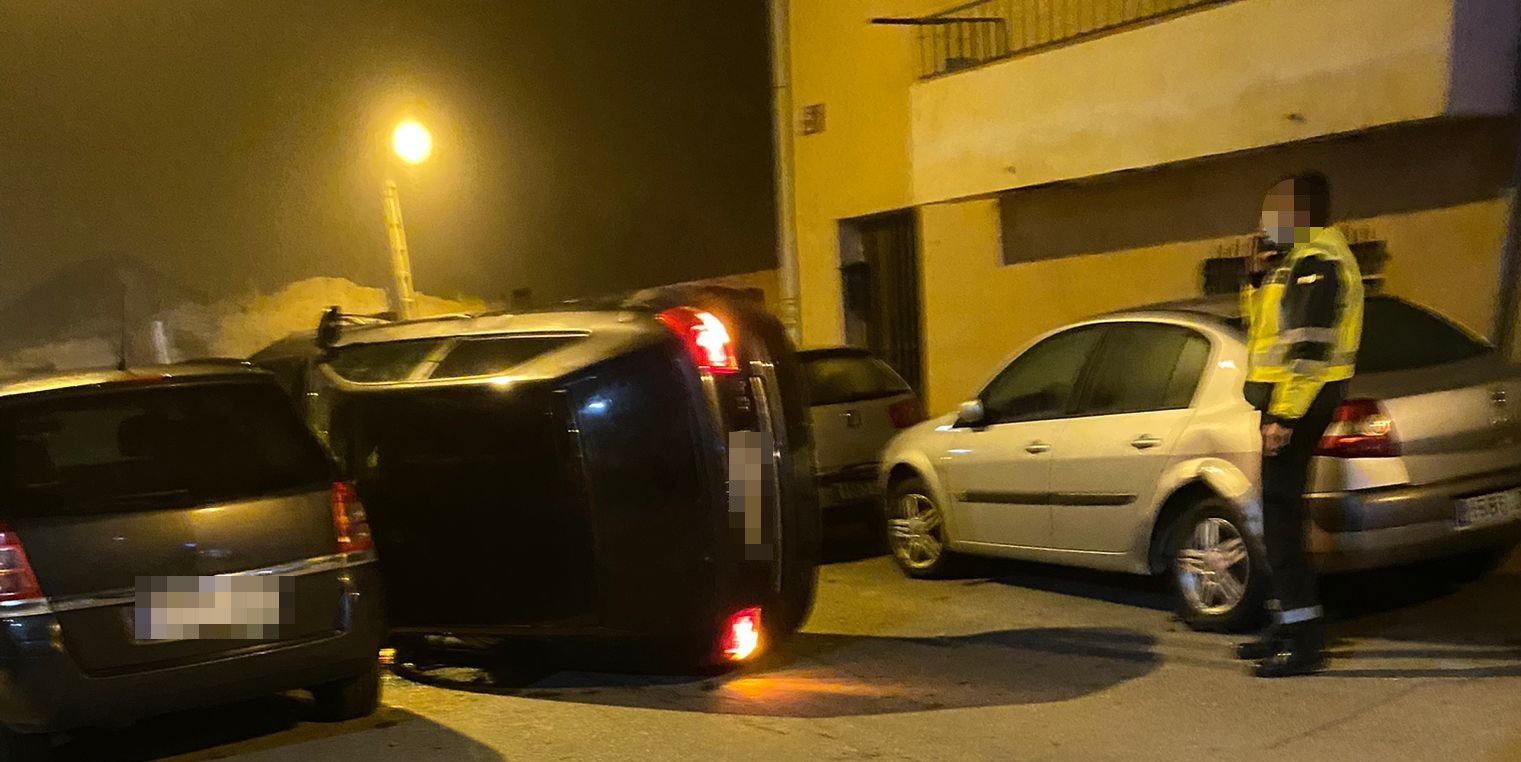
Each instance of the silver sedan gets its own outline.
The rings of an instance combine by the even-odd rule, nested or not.
[[[1204,300],[1107,315],[1052,331],[1016,355],[960,410],[905,431],[888,446],[879,471],[886,497],[888,542],[900,567],[911,576],[942,575],[959,554],[985,555],[1171,577],[1180,616],[1200,629],[1239,629],[1258,617],[1266,590],[1260,547],[1258,415],[1242,396],[1246,357],[1243,332],[1233,301]],[[1498,557],[1521,539],[1521,419],[1511,413],[1521,389],[1518,371],[1483,341],[1429,311],[1392,297],[1374,295],[1367,303],[1358,373],[1315,458],[1307,496],[1312,550],[1323,571],[1364,569],[1469,553],[1477,562]]]

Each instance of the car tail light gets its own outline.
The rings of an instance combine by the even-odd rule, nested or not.
[[[42,592],[26,554],[16,533],[4,524],[0,522],[0,601],[15,601],[42,598]]]
[[[331,497],[333,518],[340,552],[350,552],[366,550],[373,548],[373,542],[365,511],[352,485],[345,482],[336,482],[333,487]]]
[[[899,401],[889,407],[889,414],[894,427],[898,429],[905,429],[923,421],[926,417],[923,406],[917,398]]]
[[[1335,410],[1332,422],[1323,435],[1318,446],[1317,455],[1345,458],[1397,457],[1400,453],[1399,443],[1394,431],[1391,418],[1374,399],[1353,399],[1345,402]]]
[[[689,307],[676,307],[660,313],[657,318],[680,338],[700,370],[717,375],[736,374],[739,369],[737,357],[732,337],[727,327],[720,319],[711,313]]]
[[[732,662],[739,662],[750,658],[760,651],[761,641],[761,610],[758,606],[741,610],[731,615],[725,624],[720,637],[720,650],[724,658]]]

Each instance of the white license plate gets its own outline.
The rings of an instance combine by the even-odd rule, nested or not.
[[[1456,502],[1455,526],[1460,530],[1469,530],[1505,524],[1521,520],[1521,489],[1513,489],[1502,492],[1462,499]]]
[[[868,499],[877,496],[879,492],[875,482],[860,481],[862,482],[845,482],[834,485],[836,499],[841,502]]]
[[[167,641],[208,639],[269,640],[278,639],[280,625],[292,623],[294,613],[288,609],[293,600],[292,578],[275,575],[261,576],[176,576],[139,578],[132,624],[134,639],[138,641]]]

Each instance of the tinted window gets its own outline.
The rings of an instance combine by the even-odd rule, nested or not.
[[[1179,326],[1134,323],[1114,325],[1105,339],[1094,368],[1081,412],[1085,415],[1101,415],[1187,407],[1191,401],[1209,351],[1209,341],[1193,331]]]
[[[841,355],[805,358],[804,364],[812,405],[828,405],[891,396],[911,392],[909,385],[881,360],[870,356]]]
[[[1441,318],[1411,304],[1390,297],[1373,297],[1365,301],[1364,329],[1357,362],[1357,372],[1372,373],[1419,368],[1459,361],[1484,354],[1491,350]]]
[[[996,423],[1057,417],[1066,413],[1084,365],[1103,331],[1102,326],[1089,326],[1072,330],[1049,337],[1025,352],[1011,363],[984,391],[982,399],[989,421]]]
[[[350,345],[334,349],[327,365],[341,377],[350,381],[365,383],[396,381],[404,380],[436,349],[443,343],[443,339],[416,340]]]
[[[571,337],[524,336],[519,337],[470,338],[461,340],[448,354],[430,376],[435,379],[485,376],[503,373],[535,357],[575,340]]]
[[[12,513],[52,514],[144,510],[210,503],[324,484],[332,479],[330,466],[318,444],[301,424],[286,398],[273,382],[122,388],[60,397],[20,397],[0,403],[0,506]]]

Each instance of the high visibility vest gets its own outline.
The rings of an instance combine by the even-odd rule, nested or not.
[[[1352,378],[1361,337],[1364,296],[1360,269],[1343,235],[1330,227],[1310,229],[1302,242],[1298,242],[1278,266],[1264,278],[1260,287],[1245,286],[1241,293],[1242,313],[1248,324],[1248,382],[1274,384],[1269,413],[1279,418],[1296,419],[1303,416],[1321,387],[1326,383]],[[1292,316],[1285,313],[1284,295],[1299,284],[1289,282],[1296,266],[1305,258],[1314,256],[1334,264],[1339,282],[1336,317],[1331,327],[1294,325]],[[1331,348],[1325,359],[1289,358],[1292,347],[1306,342]]]

